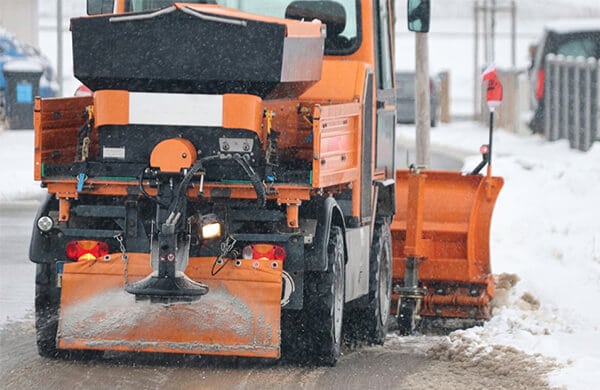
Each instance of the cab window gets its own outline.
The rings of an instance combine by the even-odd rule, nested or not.
[[[585,57],[592,57],[596,55],[597,51],[597,42],[590,38],[583,38],[569,41],[560,45],[557,51],[557,54],[561,54],[565,56],[571,56],[576,57],[580,56]]]
[[[296,1],[280,0],[202,0],[200,1],[184,1],[188,3],[201,4],[217,4],[225,7],[237,9],[245,12],[276,17],[310,21],[314,19],[318,19],[327,25],[327,36],[325,42],[325,54],[334,55],[345,55],[350,54],[357,50],[360,45],[360,0],[302,0]],[[125,8],[126,12],[140,12],[168,7],[172,5],[173,0],[126,0]]]
[[[125,4],[125,8],[126,12],[137,12],[164,8],[173,5],[174,0],[126,0]],[[200,0],[202,1],[185,0],[186,3],[205,4],[216,4],[215,0]]]
[[[279,0],[217,0],[218,4],[226,7],[235,8],[246,12],[284,18],[310,21],[314,19],[318,19],[327,25],[327,36],[325,42],[325,54],[334,55],[345,55],[350,54],[357,50],[360,45],[360,0],[303,0],[299,1]]]

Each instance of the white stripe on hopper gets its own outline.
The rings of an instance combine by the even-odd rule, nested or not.
[[[129,124],[167,125],[186,126],[222,126],[223,120],[223,95],[204,95],[182,94],[156,93],[138,93],[130,92],[129,109]]]

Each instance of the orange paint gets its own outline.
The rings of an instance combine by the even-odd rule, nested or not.
[[[327,57],[323,63],[322,74],[322,78],[304,93],[299,97],[303,101],[319,101],[342,102],[361,101],[363,98],[363,92],[366,73],[373,66],[366,63],[357,61],[341,60],[337,57]]]
[[[295,203],[287,204],[286,210],[287,222],[287,226],[290,228],[299,228],[299,207],[300,203],[298,200],[298,203]]]
[[[108,261],[100,260],[65,264],[62,279],[62,284],[58,347],[68,349],[88,349],[219,355],[230,355],[279,358],[282,273],[282,261],[232,260],[226,263],[216,275],[211,275],[215,258],[191,258],[185,272],[192,279],[209,285],[209,293],[196,302],[166,305],[144,301],[136,302],[135,297],[123,291],[124,285],[141,279],[151,272],[149,255],[130,253],[126,265],[119,254],[113,254]],[[128,277],[125,281],[125,266]]]
[[[244,129],[251,130],[261,135],[261,127],[263,116],[263,107],[262,100],[258,96],[243,94],[225,94],[223,97],[223,127],[231,129]]]
[[[94,92],[94,114],[96,127],[100,127],[106,125],[125,125],[129,124],[129,92],[120,90],[102,90]]]
[[[197,152],[193,144],[188,140],[180,138],[173,138],[162,141],[154,147],[150,157],[150,166],[154,168],[158,168],[165,173],[179,173],[183,169],[189,169],[196,162],[197,156]]]
[[[489,242],[490,223],[494,205],[503,183],[502,178],[476,175],[463,175],[459,172],[425,171],[421,174],[413,174],[405,170],[398,170],[396,174],[396,213],[392,225],[393,280],[402,285],[405,271],[406,256],[422,258],[419,264],[419,281],[423,287],[434,286],[429,289],[430,297],[425,297],[429,309],[421,311],[421,315],[438,316],[440,310],[446,310],[447,316],[470,317],[474,308],[479,318],[489,318],[490,301],[493,296],[493,283],[491,277]],[[447,295],[436,293],[441,285],[444,290],[453,286],[462,287]],[[483,294],[481,299],[472,300],[473,291]]]
[[[64,198],[60,198],[59,201],[59,221],[64,222],[65,222],[69,221],[70,217],[70,202],[69,200]]]
[[[359,144],[357,139],[359,131],[360,105],[356,103],[348,103],[338,105],[316,106],[313,113],[314,120],[313,127],[313,187],[318,188],[353,181],[359,178],[360,155]]]
[[[42,177],[42,156],[41,158],[42,150],[41,140],[42,134],[42,129],[41,106],[42,106],[41,97],[37,96],[34,103],[34,180],[40,181]]]
[[[92,105],[92,97],[55,98],[45,99],[37,98],[34,107],[34,180],[42,180],[43,165],[49,163],[69,163],[74,161],[77,147],[77,132],[86,121],[87,117],[85,111],[88,106]],[[93,131],[91,135],[92,143],[89,154],[93,157],[97,152],[96,135]]]

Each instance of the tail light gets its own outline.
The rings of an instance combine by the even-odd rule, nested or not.
[[[279,245],[267,244],[254,244],[246,246],[243,250],[242,255],[244,259],[271,260],[277,260],[284,261],[286,256],[285,249]]]
[[[98,258],[105,257],[109,252],[109,246],[104,242],[92,240],[78,240],[76,241],[72,241],[67,244],[65,249],[66,255],[69,260],[76,261],[96,260]]]
[[[538,72],[537,79],[537,84],[535,94],[536,99],[538,100],[542,100],[544,96],[545,75],[545,73],[544,69],[540,69]]]

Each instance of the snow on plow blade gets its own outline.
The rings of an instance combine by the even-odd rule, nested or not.
[[[193,280],[201,281],[209,286],[210,291],[199,300],[192,303],[163,304],[140,301],[123,289],[126,275],[128,283],[142,279],[151,272],[149,256],[145,254],[129,254],[126,274],[123,261],[119,253],[108,260],[65,264],[62,276],[61,302],[58,335],[58,347],[62,349],[89,349],[123,351],[224,355],[278,358],[280,354],[280,320],[282,273],[282,263],[278,261],[239,260],[227,262],[221,271],[211,277],[214,258],[190,258],[186,274]]]
[[[503,184],[503,178],[474,175],[463,175],[459,172],[429,171],[415,173],[400,169],[396,173],[396,213],[391,227],[393,239],[393,277],[395,285],[403,286],[407,256],[419,257],[418,272],[419,287],[425,287],[425,292],[418,315],[431,317],[454,318],[489,319],[494,288],[490,264],[489,236],[492,213],[498,195]],[[418,212],[413,209],[420,202],[421,206]],[[417,238],[411,240],[411,234]]]

